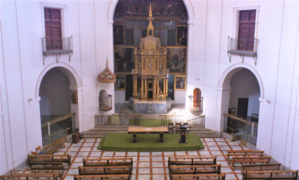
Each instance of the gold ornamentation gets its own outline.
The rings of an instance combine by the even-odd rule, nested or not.
[[[98,76],[98,81],[104,83],[114,83],[116,79],[116,75],[113,74],[112,71],[111,72],[108,66],[108,60],[107,58],[106,67]]]

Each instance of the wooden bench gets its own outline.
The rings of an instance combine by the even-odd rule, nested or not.
[[[29,155],[28,153],[28,160],[29,166],[32,162],[33,163],[37,164],[36,163],[51,162],[55,162],[68,163],[66,164],[71,165],[71,155],[65,154],[67,155]]]
[[[43,148],[45,152],[45,154],[51,155],[52,154],[61,148],[65,148],[65,144],[64,143],[65,139],[63,138],[60,139],[55,141],[48,145],[47,145]]]
[[[280,163],[277,163],[273,164],[242,164],[242,171],[258,171],[273,170],[279,170],[281,165]]]
[[[112,159],[83,159],[83,165],[84,167],[97,166],[129,166],[133,167],[133,159],[131,158],[114,158]]]
[[[30,179],[34,180],[39,179],[56,180],[62,180],[62,176],[59,176],[51,174],[52,173],[46,174],[47,173],[43,174],[38,174],[26,173],[28,174],[23,173],[25,174],[20,174],[8,175],[0,176],[0,180],[6,180],[19,179],[32,180]]]
[[[64,171],[68,169],[62,164],[64,163],[56,162],[43,162],[45,163],[33,164],[31,166],[31,170],[60,170]]]
[[[169,173],[172,174],[220,174],[221,170],[221,165],[219,164],[217,165],[202,165],[184,166],[172,166],[172,164],[169,168]]]
[[[296,171],[243,171],[243,180],[260,180],[264,179],[269,180],[276,180],[280,179],[287,180],[297,180],[298,176],[298,170]]]
[[[170,165],[216,165],[216,157],[197,157],[199,156],[193,157],[184,156],[182,157],[169,157],[168,160],[168,167],[169,169]]]
[[[265,157],[233,157],[231,161],[232,163],[232,165],[233,167],[236,162],[241,163],[251,163],[249,164],[254,163],[260,162],[263,163],[269,163],[271,158],[272,157],[269,156]]]
[[[71,163],[71,156],[69,155],[28,155],[28,164],[31,168],[33,170],[44,170],[42,169],[49,170],[65,170],[64,163],[68,164],[68,167],[70,167]]]
[[[230,156],[238,157],[243,156],[241,157],[254,156],[263,156],[264,151],[260,151],[244,150],[228,150],[226,156],[227,156],[227,160],[230,160],[229,157],[230,159]]]
[[[106,179],[104,180],[108,179],[115,180],[113,179],[121,180],[119,179],[124,180],[130,180],[130,178],[131,178],[129,174],[121,174],[117,175],[74,175],[74,180],[101,180]]]
[[[44,174],[50,174],[58,176],[62,176],[64,172],[64,170],[32,170],[27,169],[23,170],[11,170],[9,173],[9,175],[15,175],[26,174],[24,173],[29,174],[39,175]]]
[[[96,166],[94,167],[78,167],[79,175],[94,175],[111,174],[129,174],[131,175],[132,170],[132,166]]]
[[[223,174],[218,175],[214,174],[170,174],[170,180],[225,180],[225,175]]]

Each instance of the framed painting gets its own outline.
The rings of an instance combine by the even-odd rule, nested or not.
[[[176,90],[186,90],[186,75],[175,75],[174,83],[175,89]]]
[[[126,48],[117,46],[117,47],[114,48],[114,57],[115,61],[114,66],[115,73],[131,73],[134,68],[134,49],[132,48]]]
[[[113,29],[114,45],[124,45],[124,26],[122,25],[114,25]]]
[[[188,27],[186,26],[177,26],[177,45],[180,46],[187,46],[187,39]]]
[[[126,86],[126,75],[117,75],[116,77],[115,86],[115,90],[125,90]]]
[[[185,73],[186,71],[186,48],[168,48],[167,51],[167,69],[169,69],[169,73]]]

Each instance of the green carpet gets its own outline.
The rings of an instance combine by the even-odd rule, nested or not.
[[[194,133],[189,133],[187,136],[187,143],[179,143],[180,135],[178,134],[164,134],[164,143],[158,143],[159,134],[137,134],[137,143],[135,144],[132,143],[133,139],[133,135],[125,133],[108,133],[106,138],[102,138],[100,143],[98,147],[99,150],[110,151],[115,151],[138,152],[155,152],[160,151],[158,152],[169,151],[188,151],[195,150],[204,149],[204,146],[199,137],[196,137]]]
[[[142,119],[141,121],[141,125],[144,127],[158,127],[160,122],[160,120],[154,120],[146,119]]]
[[[146,119],[142,119],[141,121],[141,125],[144,127],[157,127],[161,125],[161,120]],[[170,120],[163,120],[163,125],[168,125],[166,124],[173,122]]]

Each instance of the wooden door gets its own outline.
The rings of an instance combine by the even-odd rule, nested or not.
[[[248,110],[248,98],[238,98],[238,103],[237,116],[245,119],[247,118]]]
[[[194,96],[193,101],[193,107],[197,107],[201,108],[201,92],[199,88],[195,88],[197,89],[194,89],[193,94],[193,98]]]
[[[251,51],[253,51],[254,45],[254,40],[255,26],[256,10],[249,10],[245,11],[240,11],[239,14],[239,25],[238,44],[238,50]]]
[[[44,10],[45,20],[45,28],[46,44],[47,50],[58,50],[62,49],[62,40],[61,21],[61,14],[60,9],[45,8]]]

